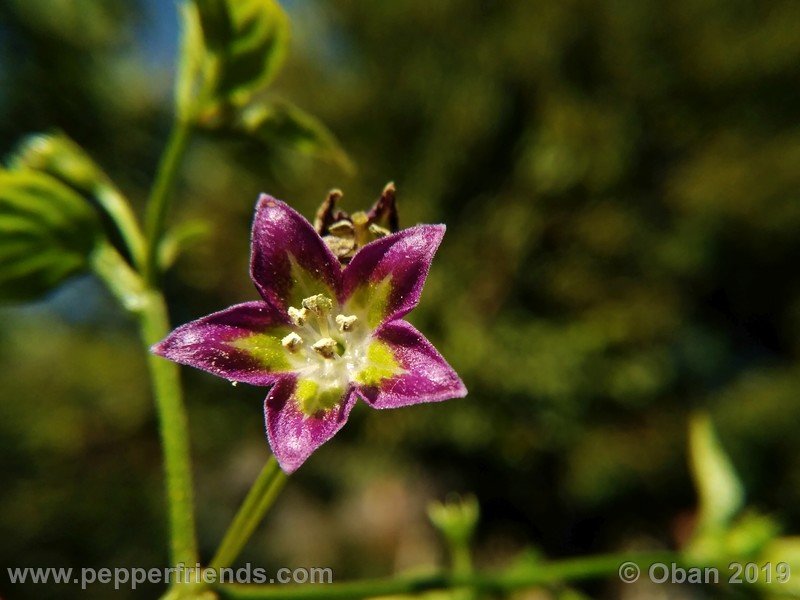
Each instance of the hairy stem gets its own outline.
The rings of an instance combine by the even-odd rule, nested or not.
[[[209,568],[216,569],[230,566],[240,553],[265,515],[269,510],[285,484],[287,477],[280,468],[275,457],[271,456],[251,488],[225,535],[215,555],[209,564]]]
[[[678,554],[666,552],[651,553],[625,553],[538,563],[522,568],[495,573],[478,573],[461,575],[437,574],[366,580],[341,583],[316,583],[289,585],[221,585],[216,588],[220,598],[231,600],[253,600],[281,598],[288,600],[353,600],[388,595],[419,594],[436,590],[471,589],[477,591],[500,594],[515,590],[574,581],[612,577],[617,579],[620,566],[629,561],[635,562],[645,572],[649,565],[656,562],[681,562]]]
[[[147,244],[145,260],[143,267],[143,275],[146,283],[152,287],[158,276],[158,261],[159,247],[163,234],[170,201],[177,179],[180,163],[186,150],[193,131],[193,124],[182,120],[175,123],[171,132],[157,171],[155,181],[148,200],[145,225]]]
[[[194,566],[198,559],[195,527],[192,478],[188,424],[177,365],[149,352],[149,348],[167,335],[170,329],[165,301],[161,293],[154,290],[148,290],[146,299],[139,313],[140,334],[148,353],[148,362],[159,420],[159,424],[164,456],[167,495],[169,508],[171,560],[173,565],[181,563]]]
[[[105,241],[100,241],[90,257],[90,264],[94,272],[106,285],[123,307],[137,315],[140,327],[140,335],[144,344],[151,376],[163,447],[170,528],[171,561],[174,566],[180,563],[192,565],[197,562],[197,550],[194,519],[193,494],[188,427],[179,377],[178,366],[149,352],[150,346],[164,338],[170,332],[166,306],[161,292],[146,287],[141,277],[128,264],[115,248]]]

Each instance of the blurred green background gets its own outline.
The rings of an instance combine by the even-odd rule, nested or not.
[[[526,547],[554,557],[684,542],[695,502],[685,454],[687,414],[700,407],[710,410],[748,490],[748,503],[777,518],[788,532],[800,532],[800,48],[800,4],[792,1],[714,0],[586,0],[390,2],[285,2],[294,29],[291,56],[277,83],[278,92],[325,121],[358,167],[355,174],[274,148],[207,136],[195,139],[184,167],[172,219],[203,219],[212,224],[210,235],[183,256],[168,277],[168,295],[175,325],[257,295],[247,275],[249,224],[255,199],[262,190],[287,201],[309,217],[331,187],[343,188],[347,211],[369,206],[389,179],[397,183],[402,225],[443,221],[449,228],[412,321],[435,342],[471,389],[464,400],[389,412],[355,411],[349,426],[300,470],[240,561],[268,567],[323,566],[333,568],[336,580],[422,569],[442,562],[440,543],[424,515],[427,503],[452,491],[476,493],[483,509],[475,556],[482,567],[507,565]],[[164,566],[167,560],[160,452],[144,361],[131,320],[91,277],[77,278],[39,303],[0,310],[0,566]],[[171,120],[171,93],[178,29],[174,3],[155,0],[9,0],[0,4],[0,152],[8,153],[25,133],[60,128],[85,147],[141,207]],[[186,368],[202,554],[207,561],[244,494],[269,453],[263,433],[263,389],[238,386]],[[106,598],[108,589],[8,587],[4,573],[0,593],[11,598]],[[586,586],[592,595],[618,597],[624,592],[611,584]],[[154,587],[118,596],[154,597]]]

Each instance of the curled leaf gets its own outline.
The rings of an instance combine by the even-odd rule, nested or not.
[[[21,142],[12,156],[9,165],[12,170],[29,169],[45,172],[82,192],[92,193],[99,184],[107,182],[107,177],[78,144],[63,134],[57,133],[39,133],[29,135]]]
[[[33,171],[0,171],[0,300],[9,301],[31,300],[53,289],[69,277],[86,268],[88,258],[102,232],[95,210],[85,199],[60,181],[44,173]]]
[[[274,0],[196,0],[182,8],[184,34],[181,63],[176,91],[180,112],[185,116],[193,114],[207,126],[231,108],[248,104],[256,94],[264,90],[274,79],[285,58],[289,37],[289,20],[279,3]]]
[[[9,166],[14,171],[38,171],[51,176],[79,193],[91,199],[97,208],[104,212],[117,229],[126,243],[129,252],[135,262],[141,262],[144,254],[144,240],[139,229],[136,218],[129,203],[98,164],[80,146],[67,136],[59,132],[33,134],[24,138],[11,158]]]

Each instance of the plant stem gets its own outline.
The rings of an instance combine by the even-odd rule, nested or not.
[[[127,200],[110,182],[105,182],[95,187],[95,198],[114,223],[129,252],[134,265],[141,269],[145,260],[145,241],[133,212]]]
[[[474,590],[500,594],[515,590],[564,582],[599,578],[611,576],[616,577],[621,564],[630,561],[636,562],[645,574],[650,564],[657,562],[681,562],[678,554],[667,552],[639,553],[613,554],[540,563],[521,569],[495,573],[479,573],[464,575],[433,574],[417,576],[367,580],[343,583],[279,585],[219,585],[216,590],[221,598],[231,600],[253,600],[282,598],[288,600],[354,600],[386,595],[418,594],[435,590],[449,590],[457,588],[469,588]]]
[[[172,564],[195,564],[198,559],[195,527],[190,449],[188,426],[178,366],[149,352],[150,347],[164,338],[170,331],[167,307],[162,293],[157,289],[159,248],[163,234],[166,216],[179,171],[180,164],[193,131],[191,123],[179,119],[174,124],[160,161],[147,206],[145,227],[146,247],[142,276],[147,289],[146,301],[139,313],[140,334],[146,348],[156,405],[163,448],[170,528],[170,543]]]
[[[89,257],[89,263],[92,270],[106,285],[109,290],[124,308],[133,312],[138,312],[145,301],[146,295],[144,285],[138,273],[134,271],[126,261],[112,245],[106,240],[102,238],[97,244]]]
[[[125,308],[137,315],[140,327],[140,335],[147,352],[163,448],[170,528],[171,559],[173,566],[182,563],[193,566],[198,559],[195,535],[192,480],[187,419],[184,406],[177,365],[149,352],[150,346],[164,338],[170,332],[166,305],[162,294],[156,290],[146,288],[139,274],[134,271],[114,247],[106,241],[100,241],[90,257],[90,263],[93,270]]]
[[[159,420],[160,433],[163,447],[167,495],[169,507],[171,562],[174,566],[181,563],[194,566],[198,559],[195,527],[190,449],[187,419],[177,365],[149,352],[151,346],[164,338],[170,331],[166,305],[162,293],[152,289],[147,292],[146,300],[139,313],[140,334],[148,353],[148,362]]]
[[[176,183],[180,164],[193,131],[193,125],[184,119],[175,122],[169,136],[168,141],[157,170],[156,177],[148,202],[145,223],[147,250],[143,267],[143,275],[146,283],[152,287],[158,276],[158,254],[159,246],[163,233],[171,196]]]
[[[271,456],[251,488],[225,535],[215,555],[208,566],[212,569],[218,569],[230,566],[238,556],[277,497],[285,484],[287,477],[280,468],[275,457]]]

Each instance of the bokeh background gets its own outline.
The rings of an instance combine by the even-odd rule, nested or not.
[[[427,503],[453,492],[475,492],[483,512],[475,550],[481,567],[509,565],[523,551],[558,557],[639,547],[668,547],[684,540],[696,501],[686,460],[686,417],[697,408],[709,409],[747,488],[748,503],[778,520],[787,532],[800,532],[800,35],[800,6],[797,2],[737,0],[585,0],[394,2],[285,2],[293,24],[292,52],[275,89],[328,124],[358,168],[353,173],[272,147],[207,136],[196,137],[186,161],[172,218],[211,222],[210,234],[183,256],[167,279],[174,324],[256,296],[247,274],[249,223],[257,193],[267,191],[311,215],[330,187],[342,187],[348,211],[368,206],[390,179],[398,185],[402,225],[443,221],[449,228],[413,320],[437,345],[471,388],[465,400],[390,412],[356,410],[348,427],[300,470],[240,560],[264,567],[327,566],[339,580],[424,569],[442,562],[442,546],[424,514]],[[167,560],[160,452],[144,361],[131,320],[92,277],[78,277],[37,304],[0,308],[0,566],[164,566]],[[0,5],[0,153],[10,152],[25,133],[60,128],[84,146],[141,208],[169,127],[178,25],[174,3],[157,0],[8,0]],[[269,452],[263,434],[263,389],[240,387],[186,368],[202,552],[206,561]],[[3,578],[0,594],[13,598],[107,597],[108,589],[13,588]],[[611,583],[583,587],[589,594],[617,598],[624,592]],[[157,587],[116,595],[153,598]]]

